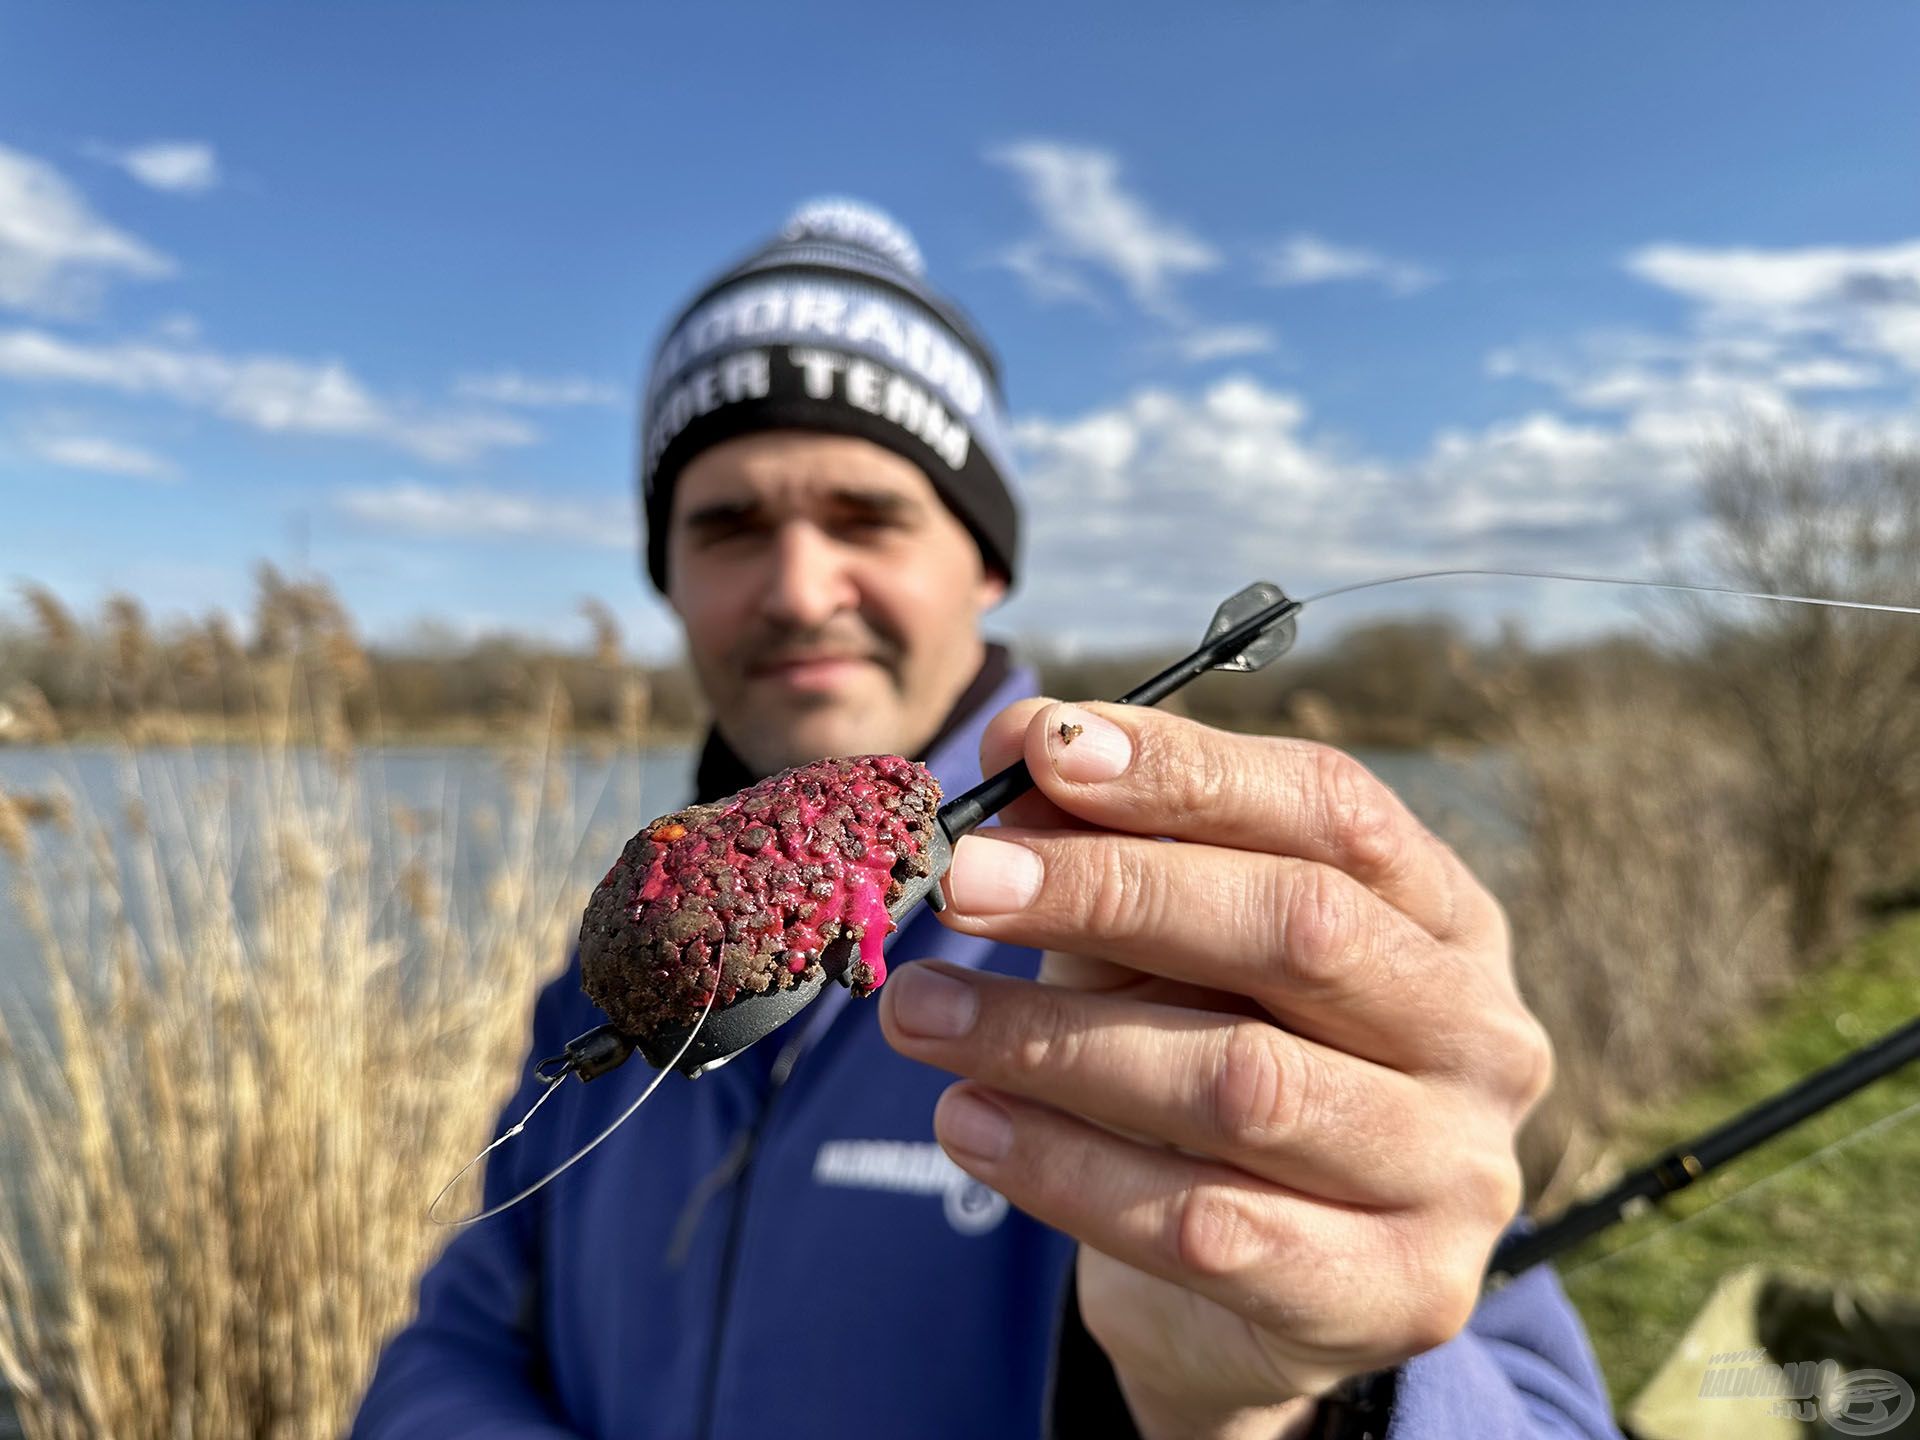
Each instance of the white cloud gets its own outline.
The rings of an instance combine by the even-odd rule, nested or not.
[[[628,403],[628,395],[617,385],[580,376],[534,377],[508,369],[491,373],[461,376],[455,383],[454,392],[459,398],[487,403],[536,408],[589,406],[619,408]]]
[[[212,350],[138,341],[92,344],[73,341],[39,330],[0,331],[0,376],[28,382],[90,386],[128,394],[159,396],[270,433],[318,434],[375,441],[439,463],[468,461],[494,448],[531,443],[537,434],[517,418],[480,412],[424,413],[380,400],[338,360],[315,362],[272,355],[228,356]]]
[[[1548,412],[1538,412],[1478,429],[1443,431],[1407,476],[1407,494],[1426,544],[1475,555],[1477,563],[1525,567],[1562,564],[1605,570],[1632,566],[1661,532],[1694,508],[1693,453],[1705,434],[1701,426],[1575,424]]]
[[[1272,578],[1294,594],[1400,573],[1465,566],[1645,573],[1652,543],[1684,522],[1694,508],[1693,463],[1706,426],[1653,415],[1579,424],[1542,410],[1481,428],[1442,432],[1420,456],[1394,463],[1353,450],[1316,431],[1301,397],[1240,375],[1192,392],[1144,388],[1119,403],[1060,418],[1026,417],[1015,426],[1030,512],[1030,556],[1008,623],[1084,645],[1183,634],[1197,627],[1209,602],[1256,578]],[[1537,584],[1480,592],[1480,603],[1553,608],[1559,623],[1576,623],[1590,599],[1541,595]],[[1340,605],[1349,617],[1375,605],[1392,611],[1448,602],[1444,596],[1389,592]]]
[[[1920,375],[1920,240],[1885,246],[1824,246],[1774,249],[1692,247],[1669,243],[1646,246],[1626,257],[1627,271],[1702,306],[1701,325],[1714,330],[1809,337],[1826,341],[1858,357],[1887,360]]]
[[[1396,295],[1409,295],[1435,284],[1438,277],[1426,268],[1410,262],[1392,259],[1366,249],[1338,245],[1310,234],[1298,234],[1265,255],[1261,278],[1265,284],[1285,287],[1354,281],[1376,282]]]
[[[1192,315],[1177,291],[1184,277],[1218,269],[1223,260],[1215,247],[1179,223],[1160,215],[1121,182],[1121,162],[1111,151],[1031,139],[992,151],[987,158],[1017,174],[1042,230],[1005,247],[994,259],[1022,279],[1031,297],[1043,303],[1072,300],[1109,314],[1109,307],[1095,281],[1100,276],[1116,282],[1133,305],[1171,332],[1148,348],[1192,364],[1267,352],[1277,343],[1269,327],[1251,323],[1209,323]]]
[[[1176,336],[1172,343],[1181,358],[1191,363],[1197,363],[1273,351],[1276,342],[1270,328],[1255,324],[1228,324],[1193,328]]]
[[[1753,424],[1798,419],[1816,434],[1836,438],[1895,434],[1903,424],[1901,407],[1871,393],[1888,387],[1902,361],[1899,346],[1887,343],[1891,322],[1920,314],[1920,300],[1905,297],[1906,275],[1920,298],[1920,246],[1711,251],[1666,245],[1645,247],[1627,260],[1628,271],[1692,303],[1682,328],[1672,333],[1600,333],[1559,344],[1510,347],[1488,356],[1488,374],[1544,385],[1563,406],[1595,418],[1576,422],[1544,411],[1474,433],[1440,436],[1420,478],[1437,525],[1477,536],[1510,564],[1538,564],[1557,550],[1587,569],[1628,563],[1637,544],[1663,531],[1684,541],[1694,523],[1694,480],[1704,447]]]
[[[1073,262],[1088,264],[1116,276],[1135,303],[1152,314],[1177,320],[1182,313],[1173,288],[1181,276],[1217,269],[1221,257],[1211,245],[1177,222],[1156,215],[1145,202],[1121,186],[1119,158],[1105,150],[1032,139],[995,150],[987,158],[1016,172],[1044,228],[1042,236],[1014,252],[1025,258],[1015,267],[1031,278],[1036,263],[1056,267]]]
[[[1825,304],[1920,304],[1920,241],[1882,247],[1825,246],[1775,250],[1698,248],[1672,244],[1648,245],[1630,255],[1625,263],[1631,273],[1683,295],[1727,310],[1765,314],[1791,312]]]
[[[1014,426],[1030,520],[1030,554],[1008,623],[1060,637],[1064,629],[1093,640],[1183,631],[1201,619],[1190,612],[1207,597],[1266,572],[1285,572],[1306,514],[1324,518],[1343,512],[1358,490],[1377,482],[1378,470],[1306,435],[1307,408],[1297,396],[1233,375],[1195,393],[1144,387],[1118,403],[1063,418],[1028,416]]]
[[[540,436],[535,429],[513,417],[476,412],[465,412],[431,416],[386,414],[368,434],[369,438],[382,439],[427,461],[456,465],[473,460],[494,449],[525,446],[534,443]]]
[[[104,437],[74,434],[48,434],[29,437],[26,448],[39,459],[67,468],[135,478],[163,480],[172,478],[176,471],[171,462],[140,448]]]
[[[88,154],[124,169],[133,179],[150,188],[174,194],[195,195],[208,192],[220,183],[222,176],[213,146],[201,141],[163,140],[125,148],[96,144],[88,147]]]
[[[1080,272],[1050,254],[1044,240],[1028,239],[1006,247],[995,258],[996,262],[1013,272],[1024,282],[1031,297],[1040,302],[1071,301],[1085,304],[1104,313],[1108,310],[1105,300],[1097,294]]]
[[[1785,388],[1792,390],[1841,390],[1874,388],[1884,383],[1884,374],[1872,366],[1829,358],[1817,357],[1782,364],[1776,374],[1777,381]]]
[[[157,278],[175,273],[171,259],[97,215],[73,186],[53,167],[22,152],[0,145],[0,306],[51,316],[77,315],[92,309],[108,281],[116,277]]]
[[[1666,558],[1686,558],[1700,531],[1698,472],[1706,448],[1753,423],[1797,415],[1813,435],[1835,442],[1913,439],[1912,398],[1887,394],[1905,366],[1920,371],[1920,245],[1872,249],[1706,252],[1652,246],[1635,257],[1633,272],[1686,298],[1692,309],[1672,333],[1607,333],[1499,350],[1487,358],[1489,375],[1539,384],[1547,393],[1529,408],[1486,425],[1444,429],[1416,456],[1391,461],[1348,448],[1317,429],[1302,398],[1241,375],[1192,392],[1151,387],[1075,414],[1022,418],[1014,428],[1031,512],[1030,557],[1007,623],[1081,646],[1189,634],[1211,600],[1260,575],[1298,594],[1413,571],[1482,567],[1646,577]],[[1626,614],[1606,591],[1548,581],[1487,582],[1371,591],[1340,602],[1328,621],[1435,604],[1472,614],[1522,613],[1534,629],[1581,630]]]
[[[173,312],[157,320],[152,327],[157,338],[178,344],[190,344],[201,340],[202,330],[198,317],[186,312]]]
[[[630,501],[611,515],[607,506],[554,501],[549,496],[476,488],[446,490],[409,481],[382,488],[354,487],[335,494],[334,503],[337,510],[373,528],[438,539],[541,539],[615,549],[631,549],[637,534],[637,521]]]
[[[1518,378],[1547,386],[1578,409],[1632,414],[1641,418],[1713,415],[1783,416],[1794,405],[1886,387],[1891,377],[1881,357],[1859,357],[1834,330],[1734,327],[1701,313],[1690,330],[1675,334],[1603,333],[1556,345],[1532,345],[1499,349],[1487,358],[1487,373],[1497,378]]]

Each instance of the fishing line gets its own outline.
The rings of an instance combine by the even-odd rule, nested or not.
[[[1359,591],[1418,580],[1461,577],[1482,577],[1548,580],[1706,594],[1854,610],[1920,615],[1920,607],[1744,590],[1731,587],[1549,571],[1489,568],[1459,568],[1422,571],[1361,581],[1334,587],[1302,599],[1302,607],[1322,600]]]
[[[445,1197],[473,1167],[502,1144],[520,1134],[536,1112],[563,1085],[571,1071],[549,1079],[537,1066],[535,1072],[547,1087],[523,1117],[467,1163],[448,1181],[428,1208],[428,1216],[435,1224],[456,1228],[478,1223],[501,1213],[536,1193],[603,1143],[635,1113],[687,1053],[711,1011],[719,989],[717,982],[709,993],[706,1004],[680,1048],[643,1089],[640,1095],[592,1140],[531,1185],[499,1204],[463,1219],[445,1220],[436,1213]]]

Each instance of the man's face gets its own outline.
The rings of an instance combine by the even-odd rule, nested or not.
[[[1004,596],[1005,582],[985,571],[980,550],[919,469],[904,457],[862,438],[782,429],[740,437],[702,451],[680,473],[673,501],[667,547],[668,600],[686,628],[690,658],[723,737],[750,767],[763,774],[826,756],[879,752],[914,753],[926,744],[983,661],[980,616]]]

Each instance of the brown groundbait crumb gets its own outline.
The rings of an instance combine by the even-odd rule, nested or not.
[[[768,778],[723,801],[681,810],[654,820],[631,839],[588,901],[580,934],[583,989],[623,1032],[645,1041],[682,1031],[697,1019],[711,997],[717,1010],[745,991],[760,994],[820,978],[820,951],[838,939],[858,941],[859,955],[847,973],[855,996],[867,996],[885,980],[882,941],[894,927],[887,910],[907,882],[928,871],[927,846],[941,797],[938,784],[924,766],[894,755],[822,760]]]

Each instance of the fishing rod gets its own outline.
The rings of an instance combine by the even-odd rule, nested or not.
[[[1600,1195],[1574,1203],[1551,1221],[1529,1232],[1510,1234],[1496,1248],[1487,1273],[1488,1284],[1499,1287],[1533,1266],[1547,1262],[1649,1206],[1662,1202],[1762,1144],[1920,1058],[1920,1016],[1762,1100],[1731,1119],[1673,1147],[1627,1175]]]

